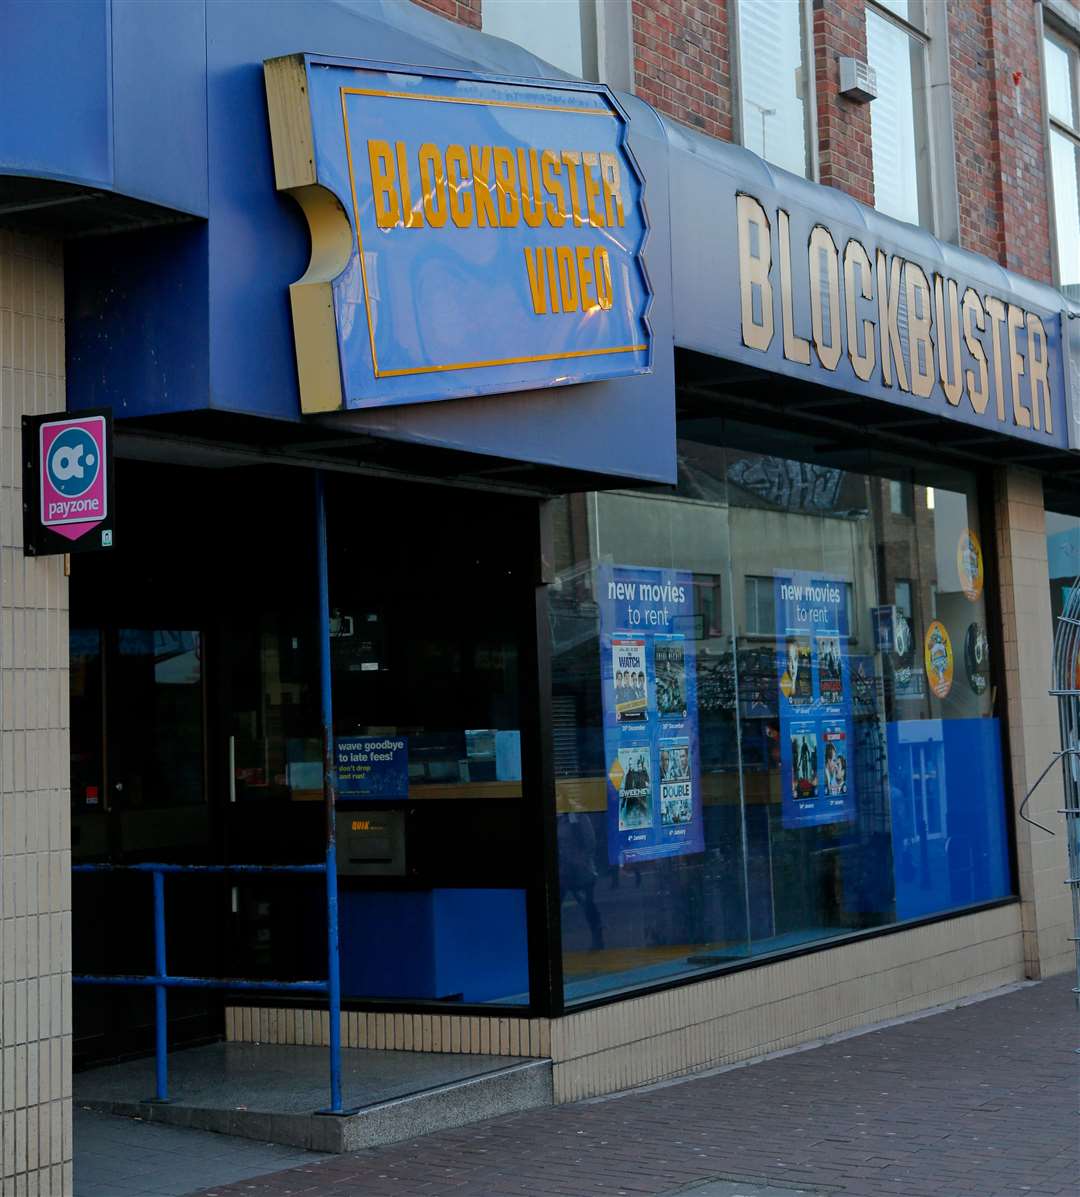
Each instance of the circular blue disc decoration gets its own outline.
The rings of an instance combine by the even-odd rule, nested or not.
[[[50,483],[60,493],[67,497],[76,497],[85,493],[95,482],[100,471],[99,448],[94,438],[85,429],[74,427],[66,430],[54,440],[49,450],[46,466]]]

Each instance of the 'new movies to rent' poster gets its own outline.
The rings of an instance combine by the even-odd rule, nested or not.
[[[598,567],[597,594],[600,615],[603,722],[607,773],[609,862],[615,864],[704,851],[704,839],[700,788],[692,576],[682,571],[607,565]]]
[[[792,828],[853,820],[855,807],[854,781],[849,754],[853,739],[850,669],[847,647],[849,631],[847,579],[802,571],[775,571],[774,590],[777,627],[777,673],[783,813],[784,825]]]

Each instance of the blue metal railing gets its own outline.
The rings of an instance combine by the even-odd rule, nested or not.
[[[103,987],[153,987],[155,994],[155,1101],[168,1102],[167,1025],[167,992],[169,988],[204,989],[222,989],[250,992],[295,992],[325,996],[329,1003],[331,1028],[338,1026],[338,1036],[331,1031],[330,1056],[330,1105],[326,1113],[343,1114],[340,1075],[340,986],[331,985],[330,979],[291,981],[200,977],[168,974],[166,951],[164,883],[166,875],[218,875],[257,876],[290,874],[313,875],[327,874],[327,865],[322,863],[291,865],[188,865],[158,862],[123,865],[85,863],[72,865],[73,873],[110,873],[127,872],[150,874],[153,881],[154,973],[117,975],[76,974],[72,984]]]

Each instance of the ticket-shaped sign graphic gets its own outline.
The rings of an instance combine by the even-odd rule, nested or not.
[[[40,525],[72,541],[77,540],[108,518],[107,427],[104,416],[92,415],[45,422],[39,427],[40,496]]]

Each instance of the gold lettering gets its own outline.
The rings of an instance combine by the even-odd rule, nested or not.
[[[939,377],[948,402],[955,407],[960,403],[963,391],[960,340],[960,327],[957,282],[953,279],[943,280],[942,275],[934,273],[934,289]],[[947,294],[948,311],[944,308]]]
[[[1018,350],[1015,331],[1024,327],[1024,310],[1010,303],[1007,308],[1007,332],[1010,363],[1012,404],[1013,418],[1017,426],[1027,428],[1032,426],[1032,415],[1023,404],[1021,393],[1021,377],[1025,374],[1024,361]]]
[[[369,139],[368,144],[369,165],[377,228],[392,228],[400,222],[400,203],[395,183],[396,177],[393,155],[389,142],[383,140]]]
[[[1036,429],[1040,427],[1039,410],[1041,405],[1043,416],[1043,423],[1047,434],[1053,434],[1053,424],[1051,394],[1048,375],[1049,359],[1045,329],[1040,318],[1032,312],[1027,317],[1028,345],[1028,368],[1031,392],[1031,407]]]
[[[884,385],[893,386],[894,366],[897,387],[905,391],[909,390],[898,325],[898,312],[901,277],[902,259],[895,255],[889,260],[885,252],[878,249],[875,258],[879,320],[880,358]]]
[[[863,347],[859,347],[859,331],[857,325],[855,267],[859,268],[860,283],[859,292],[863,298],[868,300],[873,298],[871,279],[872,266],[865,248],[854,239],[849,239],[844,250],[844,278],[848,353],[854,373],[863,381],[868,381],[872,376],[876,362],[876,352],[873,321],[865,317],[862,322]]]
[[[784,355],[788,360],[806,365],[810,364],[810,345],[808,340],[795,335],[793,325],[793,308],[792,277],[790,255],[790,222],[788,212],[781,208],[778,212],[779,270],[782,319],[783,347]]]
[[[577,310],[579,305],[578,286],[574,254],[570,247],[560,246],[557,250],[559,281],[562,303],[562,311],[569,312]]]
[[[395,141],[395,148],[404,221],[405,228],[412,228],[423,227],[424,223],[423,215],[420,206],[414,207],[412,200],[410,183],[408,175],[407,149],[405,141]]]
[[[584,179],[586,202],[590,223],[596,227],[604,227],[604,221],[603,212],[596,202],[601,197],[601,188],[600,183],[590,168],[597,168],[599,164],[599,158],[597,153],[585,150],[582,154],[582,172]]]
[[[465,178],[469,171],[468,157],[463,147],[459,145],[449,145],[446,151],[445,159],[448,187],[449,206],[451,219],[457,227],[468,227],[473,223],[474,209],[470,183]]]
[[[609,152],[601,152],[599,156],[600,160],[602,189],[604,197],[607,225],[623,227],[624,223],[624,214],[621,187],[621,178],[620,167],[617,155]]]
[[[420,178],[423,195],[423,204],[425,217],[431,226],[439,228],[445,226],[448,214],[447,207],[446,182],[442,155],[433,143],[423,143],[419,151]]]
[[[553,247],[547,247],[545,251],[547,266],[548,285],[551,298],[551,307],[553,312],[561,311],[559,299],[559,294],[555,253]]]
[[[596,284],[597,298],[600,307],[604,310],[610,310],[613,305],[611,271],[608,250],[602,246],[596,246],[593,255],[593,267]]]
[[[976,291],[969,287],[965,291],[961,304],[964,328],[964,340],[968,350],[978,367],[978,385],[973,371],[969,369],[964,371],[965,384],[970,402],[976,414],[984,414],[989,400],[987,359],[981,339],[976,335],[975,328],[981,333],[985,328],[985,318],[981,301]]]
[[[526,224],[533,228],[539,227],[544,221],[544,209],[542,199],[542,189],[538,151],[534,148],[527,150],[519,147],[517,151],[518,169],[522,215]]]
[[[923,270],[915,263],[907,260],[904,270],[907,313],[911,393],[926,399],[932,393],[936,376],[932,338],[931,295],[929,283]]]
[[[747,194],[738,194],[737,202],[738,243],[741,303],[742,338],[747,347],[767,351],[773,338],[774,324],[772,287],[769,277],[771,269],[771,243],[769,222],[765,211],[757,200]],[[754,319],[755,288],[759,304],[760,321]]]
[[[1002,358],[1000,338],[1000,330],[1006,319],[1005,306],[1001,300],[989,295],[985,297],[984,306],[989,322],[992,339],[992,360],[997,412],[998,421],[1005,421],[1004,384],[1002,374]]]
[[[565,189],[557,176],[561,174],[562,166],[556,151],[548,149],[541,151],[541,164],[545,188],[548,193],[555,197],[555,202],[548,201],[545,206],[548,221],[554,228],[561,228],[565,223],[567,212]]]
[[[567,177],[569,185],[574,224],[578,226],[584,225],[586,221],[581,209],[581,199],[578,188],[577,173],[575,169],[581,162],[581,152],[565,150],[561,154],[561,160],[567,167]]]
[[[823,225],[816,225],[812,231],[809,242],[810,276],[810,302],[813,339],[818,358],[829,371],[835,370],[842,352],[840,324],[840,302],[838,272],[838,250],[830,233]],[[824,336],[824,312],[822,302],[823,283],[827,293],[830,342],[826,344]],[[825,272],[823,278],[821,272],[823,264]]]
[[[547,310],[547,304],[544,273],[544,256],[542,248],[532,249],[526,246],[524,251],[530,291],[535,314],[545,314]]]
[[[500,218],[499,222],[501,227],[513,227],[519,224],[520,217],[520,206],[517,193],[517,173],[513,155],[506,147],[494,147],[493,156],[497,198],[499,206]]]
[[[594,310],[598,305],[595,301],[595,297],[590,301],[589,288],[591,284],[595,290],[595,282],[590,263],[591,254],[588,246],[578,246],[576,250],[577,267],[580,284],[581,307],[583,311],[588,310]]]
[[[498,226],[499,220],[493,194],[492,179],[492,147],[471,145],[470,150],[471,166],[478,227]]]

